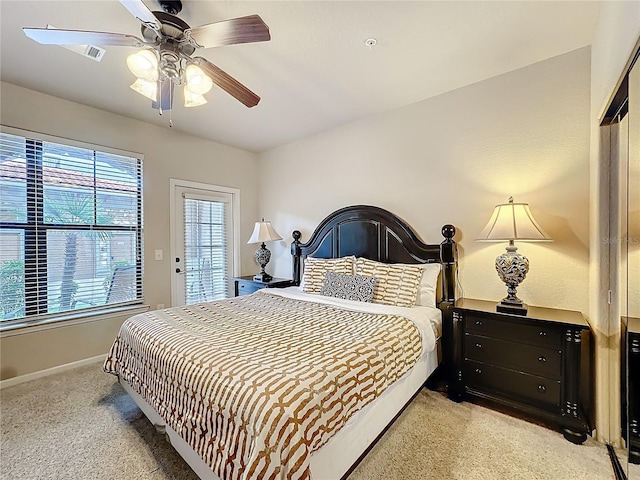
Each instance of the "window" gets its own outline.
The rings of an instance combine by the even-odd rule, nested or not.
[[[14,135],[3,131],[0,135],[0,322],[4,325],[48,318],[64,312],[97,310],[106,306],[142,303],[142,159],[70,144],[55,143],[43,137]]]

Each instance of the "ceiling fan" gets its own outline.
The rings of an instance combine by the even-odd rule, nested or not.
[[[22,28],[26,36],[42,44],[68,45],[121,46],[138,47],[142,49],[126,58],[128,67],[139,79],[130,87],[152,100],[152,106],[161,112],[172,108],[174,85],[184,86],[185,106],[196,106],[206,103],[204,96],[214,83],[248,107],[252,107],[258,104],[260,97],[215,65],[202,57],[192,57],[197,48],[208,48],[235,44],[270,41],[269,28],[258,15],[253,15],[221,21],[192,28],[185,22],[176,16],[182,9],[182,1],[158,0],[163,11],[152,11],[140,0],[119,0],[122,5],[141,22],[142,39],[132,35],[118,33],[60,29],[49,26],[45,28]]]

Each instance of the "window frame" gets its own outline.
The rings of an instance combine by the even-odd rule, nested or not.
[[[16,221],[12,222],[0,221],[0,230],[21,231],[23,236],[24,266],[25,316],[17,318],[4,320],[0,319],[0,331],[53,322],[75,320],[115,311],[128,307],[138,307],[144,303],[143,267],[144,262],[143,247],[143,164],[144,156],[141,154],[20,129],[0,124],[0,132],[25,139],[26,176],[25,181],[27,204],[25,222]],[[44,142],[54,143],[63,147],[73,147],[94,151],[94,162],[97,154],[110,154],[135,159],[136,163],[135,168],[137,180],[136,191],[136,223],[131,225],[101,225],[95,221],[91,224],[74,224],[46,222],[44,215],[44,205],[43,146]],[[136,234],[135,256],[136,278],[136,296],[134,300],[51,313],[47,312],[48,307],[47,248],[47,231],[95,231],[132,232]],[[27,292],[35,292],[35,301],[27,301]]]

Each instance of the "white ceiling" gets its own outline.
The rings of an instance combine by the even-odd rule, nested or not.
[[[208,105],[187,109],[178,100],[172,112],[173,128],[250,151],[263,151],[364,117],[406,105],[589,45],[594,33],[600,2],[524,1],[227,1],[183,0],[183,10],[178,16],[192,26],[258,13],[270,29],[272,41],[198,50],[197,55],[207,58],[259,95],[262,100],[256,107],[249,109],[217,87],[207,94]],[[57,46],[41,45],[24,36],[21,27],[45,27],[48,23],[59,28],[118,32],[141,36],[139,22],[116,0],[94,1],[56,1],[0,0],[0,53],[2,81],[155,124],[169,126],[168,112],[160,117],[147,99],[128,88],[135,78],[126,67],[126,56],[134,50],[127,47],[106,47],[105,57],[99,63]],[[143,0],[151,10],[160,10],[156,0]],[[364,44],[369,37],[377,38],[377,45],[371,49]]]

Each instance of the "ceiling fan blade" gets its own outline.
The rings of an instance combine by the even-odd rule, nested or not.
[[[144,24],[157,31],[161,30],[161,26],[156,17],[143,2],[142,0],[119,0],[120,2],[130,13]]]
[[[227,45],[267,41],[271,38],[268,26],[263,21],[259,15],[251,15],[243,17],[217,22],[185,30],[185,35],[196,43],[200,47],[206,48]]]
[[[25,28],[23,30],[26,36],[39,43],[44,44],[67,45],[128,46],[136,47],[145,45],[145,42],[134,36],[125,34],[106,32],[41,28]]]
[[[260,100],[260,97],[215,65],[201,57],[196,57],[193,62],[200,67],[211,79],[214,83],[241,102],[245,105],[250,108],[258,104]]]

